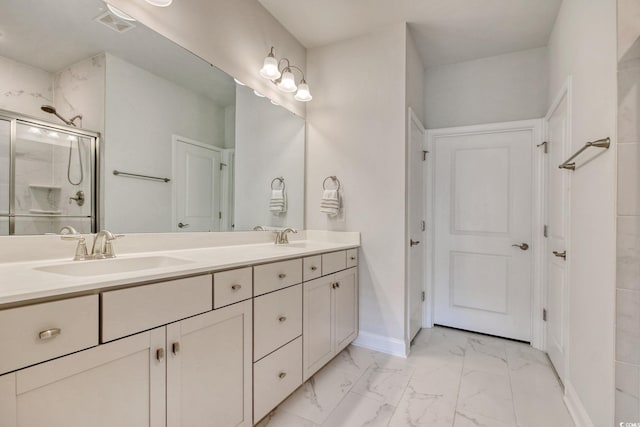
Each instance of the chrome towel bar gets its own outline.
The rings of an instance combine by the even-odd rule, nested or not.
[[[150,176],[146,175],[131,173],[115,170],[114,169],[113,174],[113,175],[120,176],[136,178],[153,180],[162,181],[166,183],[170,182],[172,180],[168,178]]]
[[[610,137],[605,138],[594,141],[588,142],[568,159],[557,167],[562,169],[566,169],[574,171],[576,168],[575,162],[570,162],[575,158],[587,149],[591,147],[594,147],[608,149],[610,146]]]

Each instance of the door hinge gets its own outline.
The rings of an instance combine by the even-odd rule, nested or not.
[[[422,160],[425,161],[426,161],[427,154],[430,152],[426,150],[423,150],[422,153]]]
[[[425,299],[425,293],[423,290],[421,293],[421,299],[424,303]]]
[[[421,231],[425,231],[426,229],[426,223],[423,219],[421,222]]]
[[[546,308],[543,308],[542,313],[542,317],[544,322],[545,321],[546,323],[547,319],[547,312]]]
[[[222,213],[223,212],[219,211],[219,219],[222,219]]]
[[[220,163],[219,169],[222,170],[223,168],[224,167],[228,165],[224,163]]]
[[[546,239],[548,236],[548,225],[544,225],[543,230],[543,235]]]
[[[543,147],[543,151],[545,154],[548,153],[548,143],[549,142],[545,141],[540,144],[537,145],[537,147]]]

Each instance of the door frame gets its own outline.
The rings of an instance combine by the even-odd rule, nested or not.
[[[537,349],[544,349],[544,322],[542,318],[542,311],[544,306],[543,273],[543,217],[543,200],[544,177],[543,173],[544,155],[543,147],[538,145],[543,141],[544,118],[527,120],[433,129],[428,129],[426,133],[425,150],[429,151],[427,170],[425,177],[427,183],[425,191],[425,202],[427,206],[427,228],[430,232],[427,242],[427,265],[429,269],[426,273],[426,304],[424,304],[424,327],[433,327],[434,317],[434,293],[435,283],[433,267],[435,263],[435,248],[433,236],[434,223],[433,212],[436,185],[435,174],[432,166],[437,160],[437,146],[435,142],[439,137],[468,135],[525,130],[531,131],[533,136],[532,145],[532,181],[531,196],[532,215],[531,244],[532,248],[531,313],[531,345]]]
[[[543,128],[545,141],[547,140],[548,134],[548,121],[564,99],[566,99],[567,107],[567,142],[564,153],[567,157],[570,155],[572,146],[572,76],[568,76],[551,104],[543,120]],[[571,283],[571,263],[567,260],[565,268],[566,293],[564,307],[565,312],[563,318],[562,327],[565,340],[563,343],[564,349],[564,372],[558,375],[562,375],[561,380],[564,386],[568,383],[569,375],[569,354],[570,350],[569,345],[569,319]],[[567,184],[569,196],[566,201],[565,222],[566,220],[565,235],[565,250],[571,255],[571,224],[570,220],[571,216],[571,204],[572,174],[569,174]],[[543,301],[546,307],[549,293],[549,281],[547,280],[548,264],[547,259],[544,255],[549,250],[546,239],[543,239],[544,243],[542,263],[542,271],[544,283],[543,288]],[[542,178],[543,182],[542,193],[542,206],[541,206],[543,218],[546,220],[547,197],[546,178],[547,167],[554,167],[544,162],[542,168],[543,173]],[[543,345],[542,350],[547,351],[547,342],[546,325],[543,324]]]
[[[224,149],[192,139],[180,136],[181,135],[172,134],[172,152],[171,156],[172,168],[172,176],[173,178],[171,182],[172,186],[171,194],[172,212],[172,232],[182,232],[176,227],[177,219],[177,199],[176,186],[177,166],[176,162],[177,156],[177,150],[178,144],[183,143],[190,144],[202,148],[217,152],[220,154],[221,163],[223,158]],[[223,210],[221,193],[218,195],[221,199],[219,202],[219,210]],[[222,190],[222,188],[218,188],[220,193]]]
[[[410,227],[408,223],[409,215],[409,202],[407,201],[406,217],[405,224],[405,264],[406,262],[405,274],[405,354],[409,354],[411,339],[411,287],[409,280],[410,257],[408,244],[410,239]],[[410,158],[409,157],[410,151],[412,122],[415,122],[422,131],[425,139],[428,132],[420,119],[412,108],[408,106],[407,135],[407,153],[406,162],[407,172],[406,177],[407,193],[408,195]],[[422,288],[422,292],[425,292],[425,300],[421,302],[423,313],[424,313],[426,302],[426,275],[428,258],[426,256],[428,251],[425,243],[424,250],[425,259],[423,261]],[[426,225],[426,220],[427,212],[423,186],[422,215]],[[427,235],[425,227],[422,240],[426,243]],[[425,319],[423,314],[421,324],[421,328],[425,327]],[[422,179],[424,184],[425,167],[423,167],[422,174]],[[428,162],[428,155],[426,159]]]

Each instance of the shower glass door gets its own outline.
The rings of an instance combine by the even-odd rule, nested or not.
[[[17,120],[16,125],[15,142],[13,209],[13,224],[10,228],[12,234],[22,235],[32,234],[58,233],[63,226],[72,226],[82,233],[91,233],[94,215],[94,156],[95,138],[57,128]]]
[[[9,235],[9,201],[10,173],[10,139],[11,121],[0,119],[0,235]]]

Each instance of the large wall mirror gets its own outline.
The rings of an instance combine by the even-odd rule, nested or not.
[[[100,0],[24,0],[3,2],[0,17],[0,173],[0,235],[57,233],[67,224],[85,233],[105,228],[115,232],[227,231],[252,229],[257,226],[303,228],[305,123],[304,119],[275,104],[212,65],[142,25],[124,18]]]

